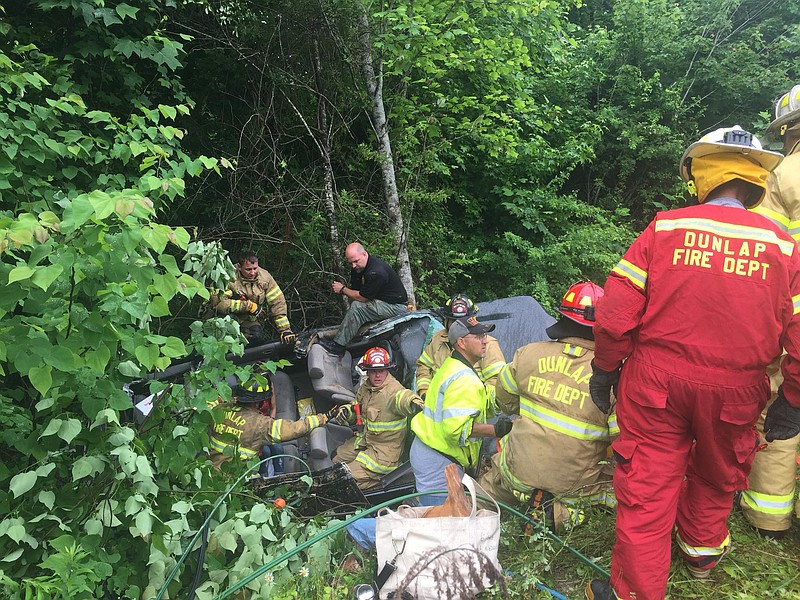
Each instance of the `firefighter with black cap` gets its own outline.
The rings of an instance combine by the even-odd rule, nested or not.
[[[448,340],[448,333],[450,326],[455,320],[476,315],[478,310],[475,304],[466,296],[462,294],[456,294],[450,298],[446,305],[440,312],[444,319],[444,329],[435,333],[417,361],[416,380],[417,393],[424,399],[431,382],[433,376],[437,370],[451,354],[453,349]],[[505,366],[505,358],[497,340],[494,336],[486,335],[486,353],[473,366],[475,371],[484,383],[490,395],[490,401],[492,401],[496,382],[501,369]]]
[[[616,408],[620,434],[612,445],[617,461],[613,481],[617,500],[616,539],[612,554],[610,583],[592,580],[586,588],[587,599],[661,600],[665,599],[674,529],[676,546],[691,576],[704,579],[732,546],[727,524],[735,490],[744,489],[759,439],[753,428],[770,395],[767,366],[785,350],[787,354],[782,366],[784,382],[765,419],[766,441],[789,438],[800,432],[800,255],[794,240],[777,226],[746,208],[756,207],[765,194],[767,176],[783,160],[780,154],[764,150],[756,137],[738,127],[717,129],[686,148],[679,171],[699,200],[698,205],[658,213],[610,273],[596,311],[594,372],[589,383],[591,398],[601,410],[609,410],[611,388],[616,386]]]
[[[501,416],[493,426],[486,420],[493,415],[493,406],[486,388],[473,366],[487,353],[487,334],[494,330],[495,325],[480,323],[474,315],[454,320],[448,331],[448,340],[453,352],[437,370],[431,381],[423,410],[411,420],[411,429],[416,435],[410,450],[410,459],[418,492],[440,490],[447,488],[443,469],[449,464],[456,464],[462,474],[465,469],[474,469],[478,462],[482,437],[503,437],[511,430],[512,422],[507,416]],[[444,503],[445,497],[431,494],[420,498],[419,502],[424,505],[434,505]]]
[[[792,512],[800,519],[800,500],[796,492],[797,463],[796,456],[800,435],[784,440],[774,440],[756,455],[749,478],[749,487],[741,494],[740,505],[746,518],[762,535],[775,538],[783,537],[792,525]],[[753,210],[770,219],[789,234],[796,242],[800,242],[800,85],[794,85],[792,89],[778,97],[774,104],[774,118],[767,130],[767,134],[781,138],[786,156],[779,166],[767,178],[767,191],[763,202]],[[777,396],[777,390],[781,383],[780,361],[776,361],[769,369],[773,394],[768,409]],[[764,410],[759,420],[758,429],[763,433]]]
[[[378,486],[382,477],[397,468],[401,461],[408,428],[407,418],[419,412],[423,404],[419,396],[406,388],[388,371],[395,366],[387,350],[380,347],[372,347],[366,351],[359,366],[367,372],[367,380],[358,390],[353,404],[343,405],[336,415],[335,421],[343,425],[354,425],[360,415],[361,425],[353,441],[347,441],[337,449],[333,462],[346,464],[358,486],[366,490]]]
[[[524,506],[553,530],[583,522],[583,508],[592,505],[615,506],[610,469],[606,463],[610,441],[618,433],[613,409],[610,416],[598,409],[589,397],[589,380],[594,352],[593,326],[597,301],[603,296],[603,288],[591,282],[586,281],[573,284],[564,295],[558,308],[561,318],[545,331],[553,341],[531,343],[517,350],[512,361],[502,369],[497,383],[496,400],[504,413],[520,415],[509,434],[501,440],[501,449],[493,458],[490,470],[481,477],[480,484],[491,496],[507,504]]]
[[[273,397],[267,374],[256,366],[253,377],[239,386],[236,395],[230,403],[219,402],[210,408],[221,411],[222,419],[211,427],[210,458],[214,467],[219,469],[221,464],[237,456],[244,461],[258,457],[262,446],[296,439],[307,435],[312,429],[327,423],[328,419],[334,415],[338,407],[325,414],[310,415],[296,421],[279,419],[263,414],[261,410],[262,404]]]

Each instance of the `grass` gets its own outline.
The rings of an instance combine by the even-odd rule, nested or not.
[[[667,600],[775,600],[800,598],[800,527],[796,523],[784,539],[775,540],[758,535],[736,508],[731,514],[728,523],[734,548],[712,572],[709,579],[702,581],[691,578],[674,548],[667,591]],[[539,532],[530,537],[522,534],[519,519],[503,516],[498,558],[507,575],[506,584],[508,597],[541,600],[553,599],[552,595],[536,585],[548,587],[569,600],[582,600],[586,581],[599,577],[599,573],[554,541]],[[607,571],[611,564],[611,549],[614,543],[614,514],[597,510],[588,512],[588,521],[563,536],[564,542]],[[316,593],[307,594],[307,599],[343,600],[352,598],[352,588],[359,583],[370,583],[376,566],[374,551],[360,574],[346,574],[338,569],[332,580],[320,581]],[[340,561],[350,549],[343,536],[334,553]],[[501,594],[495,589],[484,592],[479,598],[499,598]]]
[[[667,600],[692,600],[733,599],[740,600],[793,599],[800,598],[800,531],[796,525],[782,541],[759,536],[739,511],[735,510],[729,518],[729,527],[733,542],[732,550],[712,573],[708,580],[700,581],[691,578],[677,553],[673,552],[667,595]],[[504,523],[499,559],[503,567],[523,576],[511,576],[508,587],[511,597],[551,598],[549,593],[531,589],[531,577],[538,577],[543,584],[571,600],[583,599],[583,589],[587,581],[598,576],[596,572],[554,542],[544,539],[532,541],[516,535],[509,523]],[[614,537],[614,514],[596,511],[591,513],[589,521],[566,535],[564,541],[605,569],[609,569]]]
[[[735,508],[728,521],[734,547],[707,580],[699,581],[690,577],[677,553],[673,552],[666,600],[776,600],[800,598],[800,527],[795,525],[783,540],[775,540],[759,536],[747,522],[739,510]],[[508,573],[506,581],[508,596],[513,599],[551,600],[554,596],[538,587],[537,583],[553,590],[570,600],[582,600],[585,582],[600,575],[554,541],[541,534],[522,536],[519,520],[503,516],[499,562]],[[590,511],[588,521],[563,537],[565,542],[604,569],[609,570],[614,536],[614,515],[603,511]],[[309,594],[309,598],[343,600],[352,598],[352,589],[357,583],[370,583],[376,566],[374,553],[368,559],[363,572],[354,575],[337,572],[334,578],[321,585],[318,594]],[[481,599],[500,597],[496,589],[481,593]],[[348,551],[345,543],[336,554]]]

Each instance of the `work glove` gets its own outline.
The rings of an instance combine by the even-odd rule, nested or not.
[[[355,423],[355,415],[352,404],[341,405],[335,406],[329,410],[326,414],[328,421],[346,427]]]
[[[790,439],[800,433],[800,408],[796,408],[790,405],[784,396],[781,385],[778,389],[777,397],[768,410],[765,418],[764,425],[765,438],[767,442]]]
[[[285,330],[280,332],[280,339],[283,344],[288,345],[293,345],[296,339],[296,334],[289,330]]]
[[[501,438],[508,434],[511,430],[513,426],[513,420],[509,417],[504,415],[500,416],[494,425],[495,435],[497,438]]]
[[[258,304],[249,300],[241,300],[236,299],[232,300],[231,299],[230,310],[231,313],[241,314],[243,313],[256,314],[260,311]]]
[[[419,397],[413,397],[410,404],[411,416],[413,416],[420,412],[424,409],[424,400]]]
[[[599,410],[605,414],[609,414],[611,407],[611,402],[610,395],[612,387],[616,386],[619,380],[620,374],[620,368],[610,371],[605,371],[596,366],[592,360],[592,369],[593,373],[589,381],[589,387],[590,395],[592,400]]]

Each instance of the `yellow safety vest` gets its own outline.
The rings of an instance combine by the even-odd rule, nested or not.
[[[436,372],[427,391],[424,410],[412,419],[411,428],[420,440],[428,446],[452,458],[464,467],[468,467],[477,463],[481,443],[480,439],[470,440],[473,422],[485,423],[488,404],[488,396],[485,386],[473,368],[453,357],[449,357]]]

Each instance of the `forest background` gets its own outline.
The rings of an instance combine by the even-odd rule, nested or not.
[[[599,283],[655,211],[687,203],[676,167],[684,147],[712,128],[739,124],[759,134],[766,128],[773,99],[800,80],[800,3],[777,0],[519,0],[405,1],[20,0],[2,3],[0,27],[0,371],[0,578],[10,596],[33,592],[73,598],[153,596],[226,484],[201,457],[213,416],[205,402],[231,393],[220,378],[236,369],[224,357],[243,348],[235,327],[223,321],[193,324],[207,283],[180,268],[189,240],[220,240],[229,251],[254,250],[286,292],[295,330],[337,322],[343,308],[329,292],[332,277],[346,274],[340,258],[344,244],[355,239],[396,266],[421,307],[439,306],[453,292],[465,292],[478,301],[525,293],[550,309],[570,283],[586,277]],[[233,497],[217,513],[198,597],[211,597],[266,558],[263,540],[297,543],[315,531],[262,504]],[[155,385],[160,400],[148,427],[126,424],[126,382],[195,351],[207,359],[192,381],[194,396]],[[262,594],[290,580],[297,563],[256,584]],[[332,549],[323,545],[301,559],[324,569]]]

